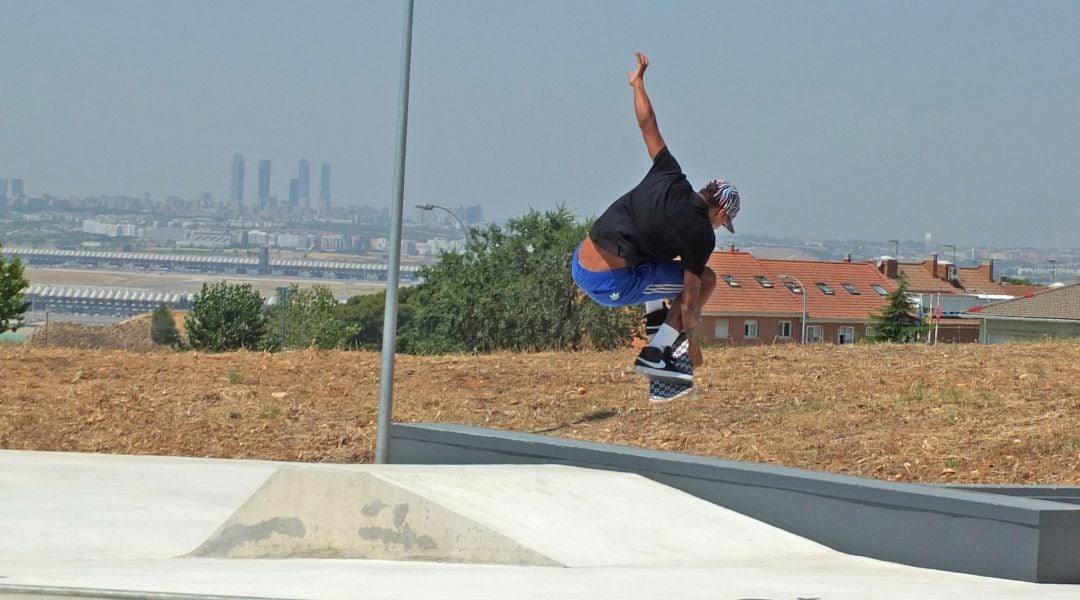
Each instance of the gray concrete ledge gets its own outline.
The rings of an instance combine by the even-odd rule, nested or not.
[[[775,466],[456,425],[426,424],[393,424],[390,433],[390,461],[396,463],[429,464],[524,464],[551,463],[636,473],[844,552],[915,566],[1024,581],[1048,583],[1080,583],[1080,505],[1075,504],[1080,495],[1076,488],[1031,488],[1031,497],[1025,497],[1023,487],[951,487],[896,483]]]

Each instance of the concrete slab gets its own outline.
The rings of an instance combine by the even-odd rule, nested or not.
[[[358,464],[346,470],[323,467],[283,467],[192,555],[203,557],[258,558],[343,558],[396,559],[541,566],[588,567],[624,565],[708,565],[764,557],[832,554],[828,548],[637,475],[554,465],[375,466]]]
[[[448,564],[425,562],[308,559],[266,560],[168,558],[196,547],[282,465],[262,462],[59,454],[0,451],[0,599],[30,585],[138,591],[163,599],[162,594],[201,594],[290,598],[537,598],[766,598],[777,600],[816,598],[823,600],[925,598],[946,600],[1028,598],[1053,600],[1078,597],[1076,586],[1031,584],[915,568],[806,547],[796,538],[769,535],[755,527],[729,532],[735,541],[746,535],[760,546],[757,551],[739,552],[741,541],[711,565],[643,564],[563,568]],[[418,467],[400,467],[394,471],[398,485],[442,495],[448,504],[469,502],[466,493],[453,491],[450,477],[420,477]],[[626,505],[625,517],[644,519],[663,513],[650,494],[634,498],[621,496],[628,488],[609,480],[607,506]],[[588,554],[616,552],[624,541],[599,525],[581,534],[594,545]],[[523,528],[543,528],[535,522],[547,518],[539,505],[518,515]],[[477,481],[475,494],[497,494],[495,474],[487,483]],[[554,514],[561,510],[559,496],[546,497]],[[507,465],[502,481],[511,482],[519,476]],[[363,472],[361,468],[335,466],[324,468]]]

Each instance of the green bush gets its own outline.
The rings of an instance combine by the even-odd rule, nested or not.
[[[231,285],[225,281],[210,285],[204,284],[201,291],[194,298],[192,308],[185,320],[189,342],[192,348],[212,352],[219,352],[244,348],[256,348],[261,337],[265,334],[266,322],[261,295],[249,284]]]
[[[171,311],[167,305],[161,303],[153,312],[151,316],[151,339],[156,344],[176,347],[180,345],[181,339]]]

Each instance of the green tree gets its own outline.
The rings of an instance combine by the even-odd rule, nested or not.
[[[342,317],[339,311],[340,302],[334,297],[331,289],[323,285],[316,285],[301,290],[294,284],[290,289],[284,304],[275,304],[267,314],[267,329],[259,345],[265,349],[276,350],[282,347],[281,330],[282,311],[284,311],[286,348],[307,348],[313,346],[320,349],[344,348],[347,340],[354,331]]]
[[[471,231],[468,254],[445,253],[437,265],[420,270],[422,279],[410,301],[415,312],[401,336],[410,351],[424,353],[563,350],[589,348],[608,349],[628,344],[641,318],[640,309],[611,309],[600,306],[578,291],[570,276],[569,260],[575,247],[587,234],[589,223],[579,224],[565,207],[544,213],[533,211],[523,217],[511,220],[505,228],[492,225],[485,229]]]
[[[23,324],[23,315],[31,308],[31,303],[24,298],[23,290],[29,286],[29,282],[24,275],[24,268],[20,258],[16,256],[8,263],[0,253],[0,333],[17,330]]]
[[[871,316],[871,324],[874,333],[869,338],[874,341],[883,341],[903,343],[915,341],[919,333],[922,329],[922,325],[914,314],[914,306],[908,296],[908,285],[906,276],[901,272],[897,280],[897,287],[884,297],[889,303],[878,313]]]
[[[1028,286],[1033,286],[1035,285],[1031,280],[1026,278],[1016,277],[1002,276],[999,281],[1003,284],[1019,285]]]
[[[374,350],[381,350],[383,338],[383,322],[385,318],[385,292],[378,293],[353,296],[346,303],[339,306],[339,315],[351,332],[347,341],[347,348],[355,350],[361,349]],[[396,350],[404,353],[411,353],[407,334],[403,338],[400,334],[408,332],[415,313],[414,299],[417,287],[411,286],[399,288],[398,327],[399,337]]]
[[[151,338],[154,343],[161,345],[167,345],[173,347],[178,347],[181,341],[180,335],[175,322],[171,311],[166,304],[161,304],[152,312],[150,327]]]
[[[261,295],[248,284],[231,285],[224,281],[211,285],[204,284],[201,291],[194,298],[191,310],[185,320],[190,345],[195,349],[217,352],[246,348],[255,348],[265,332],[266,322]]]

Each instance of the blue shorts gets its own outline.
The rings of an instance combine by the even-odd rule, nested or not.
[[[622,268],[596,272],[585,269],[579,262],[580,244],[574,252],[571,263],[572,276],[578,287],[599,304],[610,307],[619,307],[644,303],[648,301],[674,298],[682,292],[684,283],[684,272],[680,262],[675,260],[661,262],[643,263],[634,268]]]

